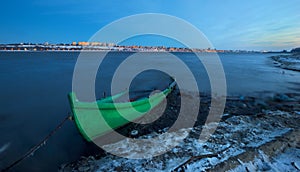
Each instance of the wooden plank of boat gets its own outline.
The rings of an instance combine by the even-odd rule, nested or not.
[[[127,93],[127,91],[125,91],[116,95],[92,102],[82,102],[78,100],[74,92],[69,93],[68,97],[72,112],[74,116],[74,120],[76,125],[84,139],[90,142],[91,141],[113,130],[131,122],[141,117],[155,107],[161,103],[168,94],[172,91],[175,86],[176,82],[174,79],[173,82],[163,91],[141,99],[135,101],[122,103],[114,103],[113,101]]]

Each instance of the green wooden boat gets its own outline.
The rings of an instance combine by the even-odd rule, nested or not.
[[[89,142],[113,130],[131,122],[141,117],[163,101],[166,96],[172,91],[177,81],[173,80],[173,82],[164,90],[162,92],[156,93],[148,97],[145,97],[131,102],[117,103],[113,102],[128,92],[125,91],[113,96],[98,100],[94,102],[82,102],[77,99],[75,93],[71,92],[68,96],[75,122],[77,127],[84,138]]]

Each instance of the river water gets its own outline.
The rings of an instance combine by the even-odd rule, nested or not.
[[[79,53],[61,52],[0,52],[0,137],[0,169],[4,168],[18,158],[48,134],[70,111],[67,95],[72,89],[72,79],[74,67]],[[256,96],[262,93],[300,93],[300,73],[298,72],[281,69],[274,66],[272,61],[269,57],[275,54],[250,53],[248,54],[219,54],[225,73],[227,85],[227,91],[229,95],[252,95]],[[76,129],[75,125],[71,122],[67,122],[46,144],[32,156],[23,161],[12,170],[19,171],[56,171],[59,166],[63,163],[77,160],[81,156],[90,154],[92,152],[101,152],[93,144],[89,144],[84,141]],[[124,53],[117,52],[108,54],[101,65],[97,75],[96,86],[96,94],[98,98],[102,96],[104,92],[109,92],[111,79],[115,70],[124,59],[133,53]],[[129,89],[136,90],[162,89],[169,83],[169,77],[164,73],[152,70],[139,74],[133,81]],[[193,53],[173,53],[186,63],[193,73],[198,83],[201,92],[209,92],[210,88],[208,77],[203,66]],[[164,63],[171,68],[176,67],[172,65],[167,64],[172,62],[162,54],[156,53],[158,61],[149,60],[149,63]],[[199,54],[202,56],[209,58],[210,54]],[[86,56],[95,56],[98,54],[94,52]]]

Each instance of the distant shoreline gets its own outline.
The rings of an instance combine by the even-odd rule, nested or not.
[[[300,72],[300,54],[290,54],[288,55],[281,55],[273,56],[270,58],[274,61],[274,65],[277,67],[281,67],[280,68],[289,70],[296,71]]]
[[[14,52],[16,51],[42,52],[46,51],[47,52],[66,52],[64,51],[71,52],[110,52],[182,52],[193,53],[197,52],[204,53],[289,53],[285,50],[281,51],[277,51],[259,50],[261,51],[253,50],[225,50],[208,47],[209,48],[199,48],[177,47],[155,46],[146,46],[128,45],[130,46],[124,45],[118,45],[110,43],[92,42],[74,42],[70,44],[53,44],[45,43],[43,44],[39,43],[35,44],[31,43],[27,43],[5,44],[0,44],[0,51],[10,52],[10,51]]]
[[[74,53],[89,52],[93,52],[98,53],[102,52],[104,53],[113,52],[120,53],[124,52],[133,53],[206,53],[211,54],[215,53],[232,54],[249,54],[253,53],[258,54],[256,53],[263,54],[291,54],[288,52],[268,52],[250,51],[236,51],[216,52],[190,51],[140,51],[116,50],[35,50],[37,51],[29,50],[0,50],[0,54],[2,52],[8,52],[15,53],[19,52],[26,53],[24,52],[33,53],[37,53],[46,52],[44,53],[51,52],[65,52]]]

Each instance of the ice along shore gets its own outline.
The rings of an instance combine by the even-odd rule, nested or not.
[[[292,152],[300,152],[300,141],[299,137],[300,127],[300,95],[294,94],[277,94],[264,100],[251,97],[228,97],[224,114],[219,124],[211,123],[203,126],[200,117],[193,128],[183,128],[175,132],[165,132],[168,128],[169,122],[173,120],[169,118],[176,118],[176,112],[178,108],[176,103],[177,97],[175,92],[167,99],[173,99],[174,103],[170,104],[166,110],[166,114],[162,116],[164,122],[158,123],[140,128],[133,124],[129,125],[122,129],[123,134],[130,136],[130,131],[135,130],[139,130],[139,136],[135,139],[158,137],[166,141],[159,147],[150,146],[157,144],[150,141],[147,145],[141,147],[125,139],[112,144],[105,145],[105,148],[125,155],[143,152],[147,155],[149,153],[158,152],[168,147],[173,147],[176,141],[183,139],[183,142],[173,148],[169,152],[153,158],[148,158],[137,160],[118,157],[108,153],[96,156],[84,157],[78,161],[64,164],[60,167],[60,171],[154,171],[180,171],[184,170],[189,171],[253,171],[261,170],[274,171],[283,169],[299,170],[300,158]],[[212,128],[217,125],[217,129],[205,143],[200,143],[198,139],[203,127]],[[210,98],[205,96],[201,100],[200,114],[206,114],[209,108]],[[181,96],[194,96],[188,93]],[[282,158],[286,156],[291,157],[288,159]]]

